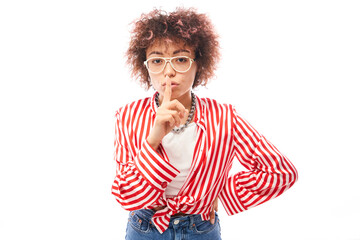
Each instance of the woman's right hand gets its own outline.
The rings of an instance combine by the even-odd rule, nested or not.
[[[171,85],[171,81],[169,77],[166,77],[166,85],[163,100],[161,104],[157,109],[155,121],[153,128],[151,130],[149,135],[147,139],[150,145],[156,150],[165,135],[166,136],[175,126],[179,127],[184,119],[188,115],[189,111],[176,99],[171,101],[171,96],[172,92]]]

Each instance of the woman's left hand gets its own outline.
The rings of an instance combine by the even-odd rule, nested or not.
[[[218,211],[218,197],[214,200],[212,210],[210,213],[210,223],[213,224],[215,223],[215,211]]]

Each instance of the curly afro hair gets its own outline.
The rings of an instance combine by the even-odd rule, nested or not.
[[[127,63],[131,69],[131,75],[141,83],[147,89],[151,87],[150,77],[146,68],[143,63],[146,59],[146,49],[152,45],[157,40],[163,39],[166,40],[181,41],[195,50],[195,57],[197,65],[197,71],[192,88],[202,85],[205,86],[209,79],[213,77],[216,66],[220,58],[218,36],[212,24],[206,15],[197,13],[195,9],[176,8],[175,11],[168,13],[162,10],[156,9],[147,14],[142,14],[141,17],[133,22],[134,27],[131,32],[131,38],[128,50],[126,51]]]

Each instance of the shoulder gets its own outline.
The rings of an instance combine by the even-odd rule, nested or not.
[[[151,107],[151,97],[148,97],[140,99],[130,102],[121,107],[115,111],[115,116],[118,118],[126,116],[131,116],[137,113],[141,113],[142,112],[150,109]]]
[[[222,112],[226,111],[227,112],[231,112],[233,111],[233,107],[232,104],[227,103],[223,103],[217,100],[211,98],[203,97],[202,98],[198,97],[198,99],[204,111],[218,112]]]

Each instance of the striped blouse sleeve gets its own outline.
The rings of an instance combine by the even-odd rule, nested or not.
[[[297,171],[291,162],[271,143],[262,135],[257,132],[252,126],[237,113],[232,105],[232,111],[233,135],[235,151],[236,156],[240,162],[247,170],[233,175],[228,178],[224,188],[220,194],[219,197],[222,202],[227,213],[232,215],[256,206],[280,195],[289,188],[297,181],[298,175]]]
[[[115,134],[114,145],[115,149],[114,154],[114,159],[116,162],[116,176],[112,186],[112,193],[123,208],[130,211],[145,208],[154,203],[164,192],[168,183],[172,181],[180,172],[168,162],[156,151],[152,148],[146,140],[143,141],[140,149],[136,149],[134,145],[134,139],[132,139],[133,134],[129,134],[126,124],[124,109],[119,109],[115,115]]]

